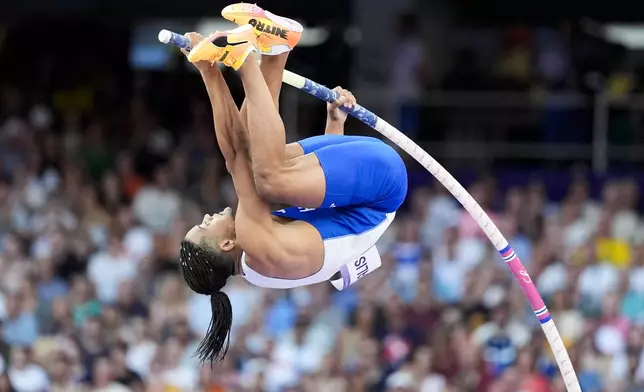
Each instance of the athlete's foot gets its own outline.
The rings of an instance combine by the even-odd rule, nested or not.
[[[212,62],[216,61],[237,70],[241,67],[251,53],[258,50],[257,45],[256,36],[252,26],[248,24],[239,27],[235,29],[223,32],[216,32],[207,39],[201,42],[191,50],[188,56],[189,61],[194,62],[207,60]]]
[[[215,33],[209,37],[204,39],[194,46],[187,55],[188,61],[192,63],[198,63],[203,61],[207,61],[213,63],[217,61],[224,54],[224,49],[214,46],[211,40],[219,33]]]
[[[254,4],[242,3],[230,5],[224,8],[221,13],[224,18],[239,25],[243,25],[248,24],[252,25],[257,36],[257,43],[262,55],[278,55],[292,50],[299,42],[301,38],[303,30],[303,26],[299,23],[293,20],[275,15],[265,10]]]

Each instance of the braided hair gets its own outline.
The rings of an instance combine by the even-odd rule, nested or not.
[[[180,250],[180,264],[183,277],[190,289],[197,293],[210,296],[211,301],[212,318],[207,332],[197,349],[196,355],[202,363],[223,360],[228,350],[229,344],[229,337],[232,325],[232,306],[229,298],[224,292],[220,291],[225,285],[228,277],[234,275],[235,257],[227,252],[220,252],[205,244],[197,244],[183,239]]]

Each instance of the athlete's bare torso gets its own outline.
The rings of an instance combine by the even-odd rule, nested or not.
[[[287,219],[272,215],[271,205],[260,198],[256,190],[252,173],[252,169],[248,159],[238,153],[232,162],[227,163],[239,199],[235,222],[235,228],[238,245],[246,254],[246,263],[257,272],[270,277],[289,279],[296,279],[310,276],[320,269],[324,260],[324,251],[323,242],[318,231],[307,222]]]

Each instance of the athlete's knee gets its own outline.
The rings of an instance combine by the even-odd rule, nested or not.
[[[268,169],[254,170],[254,180],[257,193],[262,199],[275,202],[282,202],[284,194],[284,186],[285,184],[283,172],[278,169],[266,170]]]

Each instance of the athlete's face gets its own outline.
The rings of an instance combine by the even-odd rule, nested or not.
[[[204,241],[211,246],[216,246],[221,251],[229,251],[233,249],[235,245],[235,233],[234,218],[231,207],[228,207],[219,213],[212,215],[206,214],[201,223],[191,228],[186,235],[185,239],[196,244],[200,244]]]

